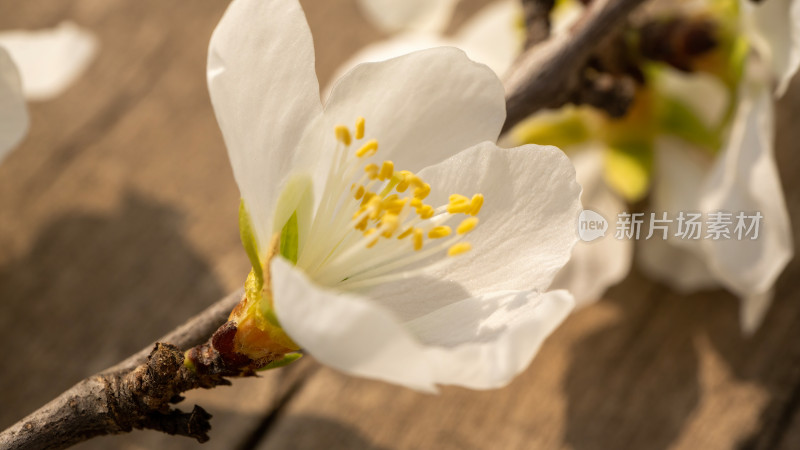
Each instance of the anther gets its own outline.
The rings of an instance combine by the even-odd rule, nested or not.
[[[475,194],[472,198],[470,204],[470,209],[469,214],[473,216],[477,215],[480,211],[484,202],[484,196],[481,194]]]
[[[346,146],[349,146],[351,143],[351,137],[349,129],[343,125],[337,125],[335,128],[336,139],[342,143]]]
[[[423,233],[422,229],[418,228],[414,228],[413,231],[413,242],[414,250],[417,251],[421,250],[423,246]]]
[[[364,137],[365,129],[365,118],[361,117],[358,117],[356,121],[355,132],[355,138],[357,139],[361,139]]]
[[[468,242],[460,242],[450,247],[448,251],[448,256],[455,256],[470,251],[472,247]]]
[[[451,234],[451,228],[448,226],[437,226],[429,230],[428,237],[432,239],[436,239],[445,237]]]
[[[378,179],[382,181],[392,178],[394,171],[394,166],[392,161],[384,161],[378,174]]]
[[[373,139],[369,141],[360,148],[356,153],[356,157],[368,157],[373,155],[377,152],[378,148],[378,141]]]
[[[459,225],[456,230],[458,234],[465,234],[473,230],[477,225],[480,220],[476,217],[470,217],[463,220]]]

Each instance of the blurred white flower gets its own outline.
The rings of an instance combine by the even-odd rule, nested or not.
[[[49,100],[59,95],[67,88],[84,72],[93,59],[98,47],[97,40],[93,34],[71,22],[64,22],[54,28],[39,30],[7,30],[0,32],[0,46],[5,47],[19,69],[22,78],[23,90],[28,100]]]
[[[80,76],[91,61],[96,51],[97,45],[96,38],[88,32],[69,22],[64,22],[55,28],[43,30],[13,30],[0,32],[0,162],[22,139],[28,130],[29,120],[25,100],[48,100],[60,94]]]
[[[682,108],[701,127],[706,150],[686,136],[697,130],[683,122],[677,129],[664,131],[644,148],[616,148],[619,134],[609,127],[624,128],[604,119],[580,117],[573,108],[541,113],[503,140],[512,146],[521,142],[556,143],[530,138],[548,133],[569,154],[575,164],[584,206],[612,219],[625,208],[626,200],[635,201],[650,192],[652,211],[733,211],[760,212],[766,217],[758,240],[647,240],[640,242],[637,260],[646,273],[684,292],[722,285],[742,299],[741,320],[743,330],[750,333],[759,325],[771,299],[771,287],[793,254],[789,220],[774,159],[774,124],[769,84],[777,80],[777,93],[781,95],[800,64],[800,3],[789,0],[771,1],[762,3],[726,1],[662,2],[653,14],[687,13],[692,16],[719,18],[738,33],[728,45],[751,49],[735,84],[727,87],[719,78],[700,72],[685,74],[670,68],[659,69],[652,89],[660,97]],[[421,44],[436,45],[446,43],[462,47],[475,60],[485,62],[502,75],[521,49],[522,35],[513,24],[522,20],[518,1],[497,1],[482,11],[452,37],[440,37],[438,43],[431,37],[410,39],[408,33],[368,47],[346,64],[390,57],[397,51],[421,49]],[[579,306],[595,300],[610,286],[622,279],[630,268],[633,246],[631,241],[605,239],[576,245],[572,258],[551,287],[571,290]],[[552,19],[555,34],[568,30],[582,12],[578,2],[558,2]],[[640,121],[628,125],[628,131],[653,127]]]
[[[428,50],[378,63],[359,65],[339,79],[323,109],[320,99],[311,35],[297,0],[234,0],[215,31],[209,48],[208,77],[210,94],[243,199],[242,236],[255,270],[248,281],[249,299],[232,316],[257,344],[237,338],[238,350],[253,358],[302,348],[322,362],[345,372],[431,391],[438,383],[480,388],[501,387],[527,366],[543,341],[568,314],[574,301],[565,291],[543,292],[567,260],[576,239],[574,222],[580,209],[578,187],[570,161],[557,149],[531,146],[503,150],[494,145],[505,118],[503,87],[492,70],[468,60],[461,51],[448,48]]]
[[[440,33],[444,31],[459,0],[405,0],[401,1],[391,0],[358,0],[357,4],[365,15],[377,27],[388,33],[395,33],[403,31]]]

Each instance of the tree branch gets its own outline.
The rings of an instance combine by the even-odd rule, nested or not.
[[[254,367],[265,362],[242,361],[239,355],[231,355],[228,342],[235,332],[235,327],[226,322],[230,312],[242,298],[242,292],[238,291],[222,299],[159,340],[172,343],[151,345],[111,368],[83,380],[41,408],[0,434],[0,448],[19,449],[62,449],[97,436],[129,432],[133,429],[154,429],[168,433],[192,437],[203,443],[208,438],[207,433],[211,416],[198,405],[189,414],[171,408],[170,404],[181,400],[180,393],[196,388],[208,388],[230,383],[223,377],[252,375]],[[184,353],[180,348],[191,349],[188,355],[193,367],[184,365]]]
[[[581,93],[587,85],[583,79],[583,70],[593,52],[615,28],[621,24],[633,10],[646,0],[594,0],[590,4],[582,20],[571,33],[554,36],[526,50],[517,60],[505,79],[507,112],[507,118],[503,129],[504,133],[532,114],[542,109],[559,107],[577,98],[585,97],[594,99],[593,94]],[[629,92],[628,86],[611,87],[608,92]],[[600,87],[608,87],[608,83],[601,83]],[[595,89],[590,82],[588,88]]]

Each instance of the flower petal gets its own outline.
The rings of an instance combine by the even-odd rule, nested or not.
[[[279,194],[295,163],[295,150],[305,128],[321,111],[318,82],[315,74],[313,41],[304,14],[297,0],[233,0],[213,34],[209,48],[207,75],[211,99],[228,151],[235,176],[262,248],[273,230],[272,215]]]
[[[486,64],[496,72],[499,76],[503,76],[523,48],[524,36],[517,24],[523,15],[519,1],[515,0],[504,0],[492,3],[478,11],[458,32],[453,39],[458,47],[462,49],[474,60]]]
[[[776,95],[780,96],[784,94],[792,77],[800,66],[800,2],[793,0],[771,0],[763,3],[746,2],[747,13],[753,20],[753,39],[756,49],[766,57],[779,81],[776,91]]]
[[[760,212],[762,217],[758,238],[704,240],[703,244],[711,268],[725,286],[742,297],[768,292],[793,255],[790,224],[779,176],[773,153],[774,137],[774,123],[772,99],[768,87],[745,85],[727,144],[715,165],[705,188],[701,204],[704,211],[726,211],[735,214],[743,212],[749,215]]]
[[[487,142],[466,150],[435,166],[431,166],[420,172],[420,176],[432,185],[431,195],[425,202],[435,205],[447,203],[449,194],[457,193],[467,195],[482,193],[485,199],[479,218],[482,222],[465,237],[472,245],[472,251],[447,260],[446,264],[431,267],[426,275],[458,284],[472,297],[500,290],[533,290],[544,291],[551,283],[556,274],[566,264],[577,238],[575,225],[580,209],[580,187],[575,180],[574,168],[567,157],[558,148],[527,145],[511,149],[503,149]],[[424,296],[429,286],[419,284],[417,296]],[[456,295],[452,300],[461,300]]]
[[[412,335],[391,313],[377,304],[359,296],[331,291],[320,288],[282,258],[274,258],[271,263],[272,277],[272,286],[276,312],[283,328],[295,342],[321,362],[349,374],[382,380],[429,392],[435,392],[434,375],[423,353],[423,346]]]
[[[503,87],[496,75],[486,66],[470,61],[462,51],[451,48],[435,48],[421,51],[385,61],[359,65],[345,75],[334,87],[325,108],[323,123],[319,130],[323,140],[303,145],[316,151],[320,148],[334,149],[333,127],[338,124],[350,125],[359,117],[366,118],[366,138],[379,140],[378,158],[392,160],[396,168],[415,171],[445,159],[464,149],[483,141],[496,141],[505,119],[505,104]]]
[[[386,32],[393,33],[403,30],[410,30],[428,32],[442,32],[449,23],[458,0],[359,0],[358,5],[371,22]]]
[[[460,301],[410,322],[405,325],[428,347],[425,351],[426,356],[433,366],[437,384],[457,385],[474,389],[489,389],[503,387],[528,366],[546,338],[562,323],[572,309],[574,302],[570,294],[565,291],[556,291],[540,294],[523,291],[510,291],[493,293]]]
[[[629,272],[633,255],[633,243],[629,240],[613,238],[613,230],[609,230],[605,237],[589,242],[579,241],[573,250],[571,258],[565,267],[559,272],[550,289],[566,289],[573,295],[578,306],[582,306],[600,299],[606,289],[623,279]],[[626,210],[626,204],[605,184],[603,175],[604,165],[603,148],[589,147],[570,151],[570,158],[576,169],[577,181],[583,188],[581,195],[583,208],[596,212],[603,216],[609,223],[613,223],[618,214]]]
[[[70,22],[64,22],[52,29],[31,31],[23,30],[7,31],[0,34],[0,45],[6,48],[18,66],[23,82],[23,86],[26,97],[32,100],[46,100],[57,96],[69,87],[83,72],[93,59],[98,46],[96,37],[88,31]]]
[[[655,144],[655,172],[651,197],[651,209],[658,215],[666,212],[670,219],[675,220],[679,213],[699,213],[701,208],[698,200],[705,180],[710,169],[711,160],[704,156],[704,151],[680,139],[669,137],[660,137]],[[677,291],[686,293],[718,286],[716,278],[708,267],[700,239],[684,239],[673,235],[677,232],[677,226],[674,222],[670,227],[670,237],[665,241],[657,234],[651,239],[637,241],[637,263],[644,273],[653,278],[669,285]]]
[[[396,35],[388,39],[369,44],[358,51],[338,67],[331,78],[334,82],[340,79],[349,71],[358,65],[363,63],[383,61],[417,51],[438,47],[454,45],[451,40],[437,34],[412,32]],[[328,84],[322,97],[325,99],[329,98],[333,84]]]
[[[4,48],[0,46],[0,163],[4,159],[5,155],[19,143],[27,132],[29,122],[27,108],[23,95],[20,77],[14,62]]]

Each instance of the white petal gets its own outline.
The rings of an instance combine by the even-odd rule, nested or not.
[[[478,389],[502,387],[528,365],[546,337],[567,317],[573,305],[572,297],[562,290],[541,295],[530,292],[499,292],[462,300],[405,323],[377,303],[366,298],[346,293],[338,293],[320,288],[281,258],[275,258],[271,264],[276,312],[284,329],[302,348],[321,362],[349,374],[381,380],[429,392],[435,392],[436,384],[457,385]]]
[[[457,47],[462,49],[474,60],[486,64],[502,77],[522,50],[524,38],[523,32],[515,25],[522,16],[521,6],[518,0],[505,0],[490,4],[479,11],[463,26],[453,38]]]
[[[780,96],[784,94],[792,77],[800,66],[800,2],[793,0],[772,0],[759,3],[745,1],[745,9],[753,20],[752,38],[755,46],[759,53],[765,56],[770,63],[774,73],[778,77],[779,83],[775,93]]]
[[[385,40],[375,42],[362,48],[338,67],[331,78],[335,82],[341,78],[353,68],[362,63],[383,61],[417,51],[444,46],[453,46],[452,41],[440,35],[429,33],[410,32],[397,35]],[[322,99],[327,99],[333,86],[329,84],[325,89]]]
[[[626,239],[614,239],[613,224],[604,237],[589,242],[578,241],[566,266],[559,272],[550,289],[566,289],[573,295],[578,306],[582,306],[600,299],[606,289],[623,279],[630,270],[633,253],[633,242]],[[626,211],[626,205],[606,184],[603,177],[604,163],[603,148],[586,148],[570,151],[570,158],[576,169],[577,181],[582,187],[581,197],[583,208],[600,213],[612,225],[620,212]]]
[[[326,105],[323,120],[314,129],[315,133],[301,147],[312,152],[319,158],[320,149],[330,155],[335,146],[333,129],[336,124],[352,125],[360,115],[366,119],[366,139],[378,139],[379,149],[376,158],[393,161],[396,168],[415,172],[480,142],[496,140],[505,119],[505,104],[503,87],[496,75],[485,66],[470,61],[462,51],[451,48],[435,48],[414,53],[385,61],[359,65],[349,72],[336,84]]]
[[[712,159],[705,150],[678,138],[665,136],[657,139],[655,145],[655,155],[653,184],[651,196],[651,206],[656,213],[667,212],[670,218],[676,217],[679,212],[697,212],[700,208],[699,198],[705,181],[711,169]]]
[[[274,258],[271,264],[273,292],[276,312],[283,328],[302,348],[321,362],[349,374],[382,380],[430,392],[435,390],[433,371],[423,354],[423,345],[387,310],[363,297],[326,290],[314,284],[301,272],[281,258]]]
[[[474,389],[490,389],[505,386],[519,373],[526,368],[545,340],[568,315],[572,309],[574,303],[571,296],[565,291],[554,291],[540,295],[532,292],[514,291],[494,293],[457,302],[406,324],[423,343],[429,346],[425,352],[434,369],[438,384],[458,385]]]
[[[745,85],[728,141],[714,167],[702,198],[702,208],[706,211],[727,211],[735,215],[741,212],[748,214],[759,212],[763,215],[757,239],[736,239],[704,240],[703,245],[712,269],[727,288],[743,297],[767,292],[793,255],[791,232],[788,214],[773,153],[774,137],[774,124],[772,99],[766,85],[757,87]]]
[[[6,51],[0,46],[0,163],[8,153],[22,140],[28,129],[28,118],[27,107],[23,96],[20,76],[14,63]]]
[[[209,48],[207,74],[211,99],[228,151],[235,177],[252,219],[262,250],[272,230],[272,214],[280,191],[294,164],[295,150],[305,128],[321,111],[318,82],[315,74],[313,42],[305,17],[297,0],[233,0],[213,34]]]
[[[773,298],[774,291],[771,289],[766,292],[749,295],[741,298],[740,315],[740,325],[743,332],[747,335],[751,335],[756,332],[765,317]]]
[[[92,61],[98,46],[96,37],[88,31],[70,22],[65,22],[52,29],[31,31],[23,30],[8,31],[0,33],[0,45],[6,48],[19,68],[26,97],[33,100],[44,100],[52,98],[62,93],[79,77]]]
[[[580,209],[580,187],[575,180],[574,169],[566,156],[557,148],[528,145],[512,149],[501,149],[490,143],[483,143],[460,153],[445,161],[420,172],[422,178],[431,184],[432,190],[426,202],[434,205],[446,204],[449,194],[457,193],[467,195],[482,193],[485,199],[482,211],[478,216],[481,222],[465,239],[472,244],[473,250],[427,269],[427,277],[390,284],[371,295],[409,320],[414,311],[425,313],[427,306],[420,303],[422,298],[435,298],[438,307],[469,297],[474,297],[496,291],[517,290],[522,291],[533,290],[543,292],[566,262],[577,239],[575,225]],[[461,217],[456,217],[452,225],[457,226]]]
[[[358,5],[370,21],[386,32],[393,33],[403,30],[410,30],[428,32],[442,32],[449,23],[458,0],[359,0]]]

